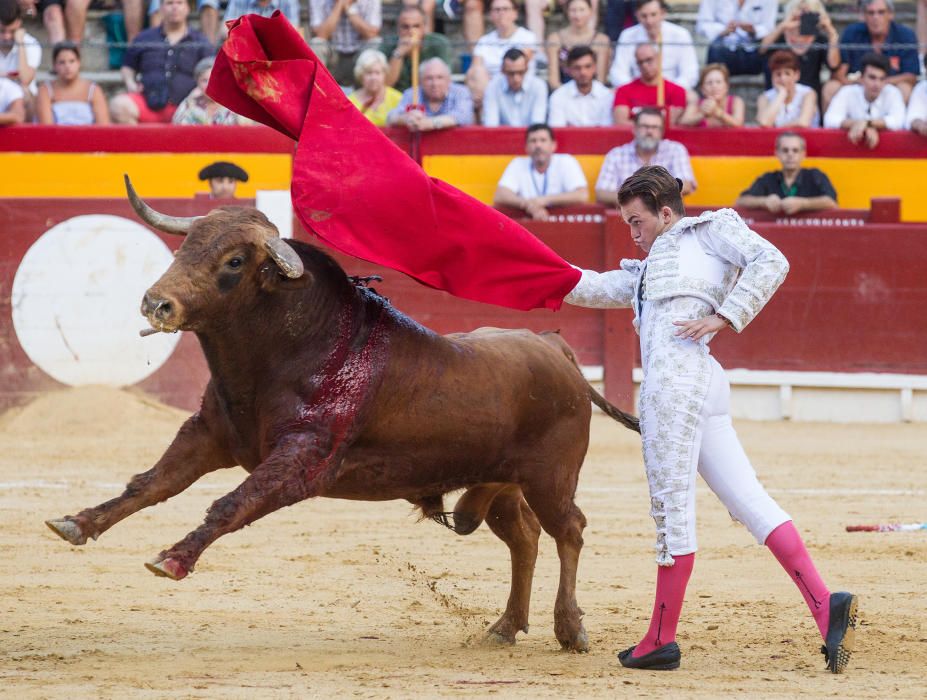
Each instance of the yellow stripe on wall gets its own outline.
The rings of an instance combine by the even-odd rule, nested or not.
[[[827,174],[837,191],[840,205],[847,208],[868,208],[872,197],[900,197],[902,201],[902,220],[927,222],[927,198],[923,194],[923,183],[927,182],[927,162],[915,159],[809,158],[804,163],[805,167],[818,167]],[[691,159],[698,187],[694,194],[686,198],[686,203],[703,206],[731,206],[740,192],[747,188],[759,174],[781,167],[774,157],[699,156]],[[498,180],[512,157],[495,155],[441,155],[424,157],[424,166],[429,175],[442,179],[484,202],[491,203]],[[577,156],[590,185],[590,199],[594,198],[594,186],[604,157],[596,155]]]
[[[289,190],[293,158],[288,154],[220,153],[2,153],[0,157],[0,171],[9,174],[0,180],[0,197],[125,197],[123,173],[128,173],[139,193],[146,197],[191,197],[197,193],[208,192],[208,184],[198,180],[197,174],[204,166],[219,160],[231,161],[242,167],[249,175],[249,182],[238,185],[237,196],[253,198],[257,190]]]

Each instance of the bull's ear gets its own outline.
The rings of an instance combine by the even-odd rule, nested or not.
[[[296,279],[300,277],[304,274],[304,268],[302,260],[293,248],[291,247],[281,238],[273,237],[266,240],[264,244],[265,249],[286,277],[290,279]]]

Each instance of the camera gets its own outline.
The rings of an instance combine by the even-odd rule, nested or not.
[[[818,26],[820,19],[820,13],[816,12],[805,12],[800,15],[799,35],[810,36],[816,35],[818,31]]]

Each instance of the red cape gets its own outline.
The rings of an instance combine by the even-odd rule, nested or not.
[[[524,228],[497,211],[441,181],[430,177],[349,102],[340,87],[283,14],[276,12],[269,19],[250,14],[229,22],[229,36],[217,58],[207,90],[208,95],[233,111],[278,130],[298,142],[294,159],[291,193],[295,211],[304,228],[341,252],[406,273],[424,284],[464,298],[524,310],[541,307],[558,308],[581,274]]]

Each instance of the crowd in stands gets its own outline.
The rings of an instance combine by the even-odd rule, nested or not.
[[[0,0],[0,125],[27,122],[64,125],[161,123],[221,125],[250,123],[212,101],[205,93],[217,46],[225,39],[225,21],[250,12],[268,16],[278,10],[298,28],[356,105],[373,123],[426,131],[470,125],[528,127],[526,157],[513,162],[500,183],[496,201],[542,217],[548,207],[584,198],[588,188],[574,160],[557,152],[553,130],[560,127],[631,125],[635,140],[608,153],[594,190],[599,201],[610,204],[620,181],[643,164],[663,164],[681,180],[686,194],[697,187],[684,146],[663,136],[667,126],[726,128],[744,126],[748,109],[743,99],[732,92],[731,76],[752,75],[767,85],[753,106],[757,127],[843,129],[852,143],[876,149],[882,131],[907,129],[927,137],[927,83],[920,79],[927,40],[927,0],[918,0],[917,31],[895,21],[893,0],[859,0],[859,20],[839,34],[822,0],[790,0],[781,8],[776,0],[700,0],[694,35],[673,21],[662,0],[560,0],[555,4],[565,20],[545,37],[545,0],[400,0],[394,32],[384,31],[381,0],[306,0],[301,8],[300,0],[197,0],[199,31],[190,25],[190,0],[122,0],[128,44],[121,62],[122,89],[107,102],[102,88],[81,76],[81,52],[89,0]],[[796,198],[819,204],[837,199],[824,174],[791,166],[804,155],[804,138],[792,136],[776,143],[783,170],[746,190],[740,199],[784,211],[794,207]],[[22,25],[27,17],[43,23],[51,42],[51,78],[36,81],[44,48]],[[465,44],[462,51],[434,28],[441,17],[460,18]],[[460,66],[462,79],[455,83],[451,68]],[[418,54],[418,76],[413,76],[413,54]],[[301,11],[308,11],[308,26],[301,27]],[[698,47],[707,58],[700,66]]]

